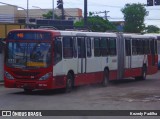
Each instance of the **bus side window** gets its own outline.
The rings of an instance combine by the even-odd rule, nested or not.
[[[140,43],[141,45],[140,39],[137,39],[136,42],[136,47],[137,55],[141,54],[140,53],[140,46],[141,48]]]
[[[73,38],[71,37],[63,37],[63,57],[66,58],[73,58]]]
[[[132,39],[132,53],[133,55],[137,55],[137,40],[136,39]]]
[[[109,53],[112,57],[113,56],[117,54],[116,49],[116,38],[109,38]]]
[[[84,37],[77,37],[78,49],[78,58],[86,58],[86,46]]]
[[[131,40],[129,38],[125,40],[125,44],[126,56],[131,56]]]
[[[143,48],[144,50],[143,46],[144,48],[143,39],[140,39],[139,42],[139,53],[140,55],[144,54]]]
[[[155,54],[155,50],[154,43],[154,39],[150,40],[150,48],[151,54]]]
[[[142,42],[142,54],[145,54],[145,39],[143,39]]]
[[[74,58],[77,58],[77,40],[75,36],[73,39],[74,43],[73,44],[73,52]]]
[[[155,54],[157,54],[157,40],[155,40]]]
[[[60,61],[62,60],[62,47],[61,38],[56,38],[54,44],[54,64],[56,64]]]
[[[97,57],[101,56],[100,47],[100,38],[94,38],[94,56]]]
[[[148,39],[144,39],[144,43],[145,41],[144,46],[144,54],[149,54],[150,53],[149,44],[149,40]]]
[[[101,38],[100,46],[101,48],[101,52],[102,56],[107,56],[109,52],[108,49],[109,51],[108,46],[108,38]]]
[[[88,36],[87,41],[87,57],[91,57],[92,56],[91,47],[91,40]]]

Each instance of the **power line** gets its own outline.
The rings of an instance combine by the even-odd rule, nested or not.
[[[156,21],[160,20],[160,18],[155,18],[157,19],[153,18],[147,18],[144,20],[149,20]],[[109,17],[109,19],[123,19],[124,21],[124,18],[119,18]]]
[[[96,3],[92,1],[92,3],[90,2],[87,4],[90,6],[103,7],[117,8],[123,8],[125,6],[116,6],[103,4]],[[150,11],[155,10],[160,10],[160,9],[156,9],[145,6],[145,8],[148,10],[152,10]],[[67,4],[72,5],[76,2],[65,2]]]

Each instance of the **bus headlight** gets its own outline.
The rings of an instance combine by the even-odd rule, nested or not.
[[[39,80],[47,80],[51,75],[52,77],[52,73],[50,73],[52,72],[48,73],[41,77]]]
[[[10,80],[13,80],[14,78],[10,73],[6,72],[5,73],[5,77]]]

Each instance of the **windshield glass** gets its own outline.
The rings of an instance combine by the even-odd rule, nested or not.
[[[44,67],[48,67],[51,63],[51,47],[50,43],[30,43],[14,42],[9,42],[7,46],[7,50],[6,62],[7,66],[11,67],[20,68],[33,68]]]

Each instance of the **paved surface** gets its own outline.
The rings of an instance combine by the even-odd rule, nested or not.
[[[98,110],[160,110],[160,70],[157,74],[150,76],[147,77],[147,80],[143,81],[136,81],[132,79],[130,80],[125,80],[121,81],[113,82],[107,87],[102,87],[99,85],[92,85],[82,86],[74,89],[74,91],[70,93],[66,94],[62,93],[62,91],[61,90],[39,91],[35,91],[30,94],[26,94],[20,89],[7,89],[2,86],[0,86],[0,110],[27,110],[82,110],[93,110],[91,109]],[[74,119],[110,119],[116,118],[118,117],[91,117],[82,116],[78,117],[55,117],[51,119],[63,119],[61,118]],[[119,117],[117,118],[120,119],[160,119],[160,117]],[[52,118],[50,117],[46,117],[46,119]],[[38,117],[38,119],[42,119],[40,118]]]

